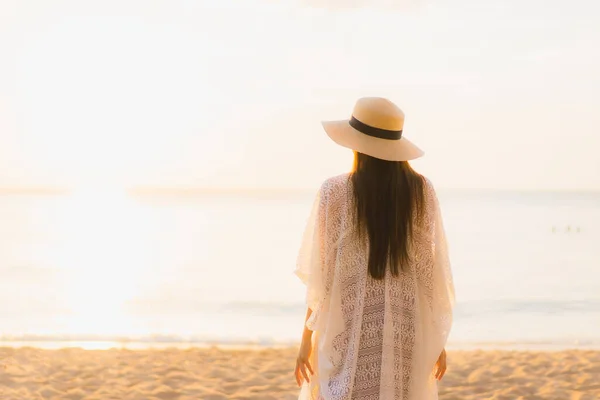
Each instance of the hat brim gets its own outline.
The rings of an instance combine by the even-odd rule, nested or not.
[[[342,120],[340,121],[323,121],[322,124],[325,131],[332,140],[339,145],[359,152],[377,158],[390,161],[407,161],[416,159],[423,156],[424,152],[414,144],[404,137],[398,140],[394,140],[382,139],[366,135],[350,126],[349,120]]]

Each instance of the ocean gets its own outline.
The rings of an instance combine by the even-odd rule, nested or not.
[[[299,342],[305,311],[303,286],[293,273],[298,247],[314,194],[309,192],[283,192],[129,193],[117,191],[90,190],[61,195],[0,195],[0,345],[67,346],[80,343],[132,346],[242,345],[286,345]],[[457,296],[454,326],[449,342],[450,348],[600,348],[600,193],[438,191],[449,243]]]

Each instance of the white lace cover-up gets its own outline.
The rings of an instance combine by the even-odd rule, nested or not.
[[[415,227],[410,249],[412,263],[396,278],[388,271],[384,280],[375,280],[368,275],[368,239],[359,241],[353,227],[352,190],[349,174],[327,179],[322,186],[315,201],[304,236],[295,272],[307,287],[307,305],[313,312],[306,324],[313,332],[312,364],[315,372],[310,384],[304,383],[299,400],[437,400],[437,386],[433,373],[435,364],[446,343],[452,322],[452,310],[454,302],[454,289],[443,226],[437,198],[432,184],[426,179],[424,189],[426,207],[423,221]]]

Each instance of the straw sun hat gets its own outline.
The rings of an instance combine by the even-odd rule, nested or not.
[[[390,161],[406,161],[418,158],[424,154],[422,150],[402,136],[405,116],[402,110],[389,100],[382,98],[368,97],[370,98],[362,98],[357,101],[350,119],[338,121],[323,121],[322,124],[326,132],[333,141],[342,146],[373,157]]]

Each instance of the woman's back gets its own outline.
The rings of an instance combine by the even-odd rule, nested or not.
[[[424,179],[424,214],[414,226],[412,245],[410,251],[412,261],[401,270],[398,277],[386,272],[384,279],[374,279],[368,272],[369,245],[368,238],[358,238],[355,225],[352,181],[347,174],[328,179],[322,186],[319,194],[318,219],[322,232],[324,264],[322,280],[324,286],[318,308],[314,309],[310,322],[317,332],[322,327],[319,341],[323,346],[317,362],[319,375],[327,376],[327,387],[313,385],[313,395],[305,398],[348,399],[409,399],[416,375],[420,366],[416,365],[415,351],[426,351],[417,342],[424,333],[417,322],[425,311],[420,308],[430,307],[433,299],[432,271],[434,263],[436,200],[432,185]],[[426,393],[429,385],[420,384]],[[304,251],[313,252],[309,245]],[[419,399],[431,398],[432,393]],[[309,253],[300,257],[310,257]]]

